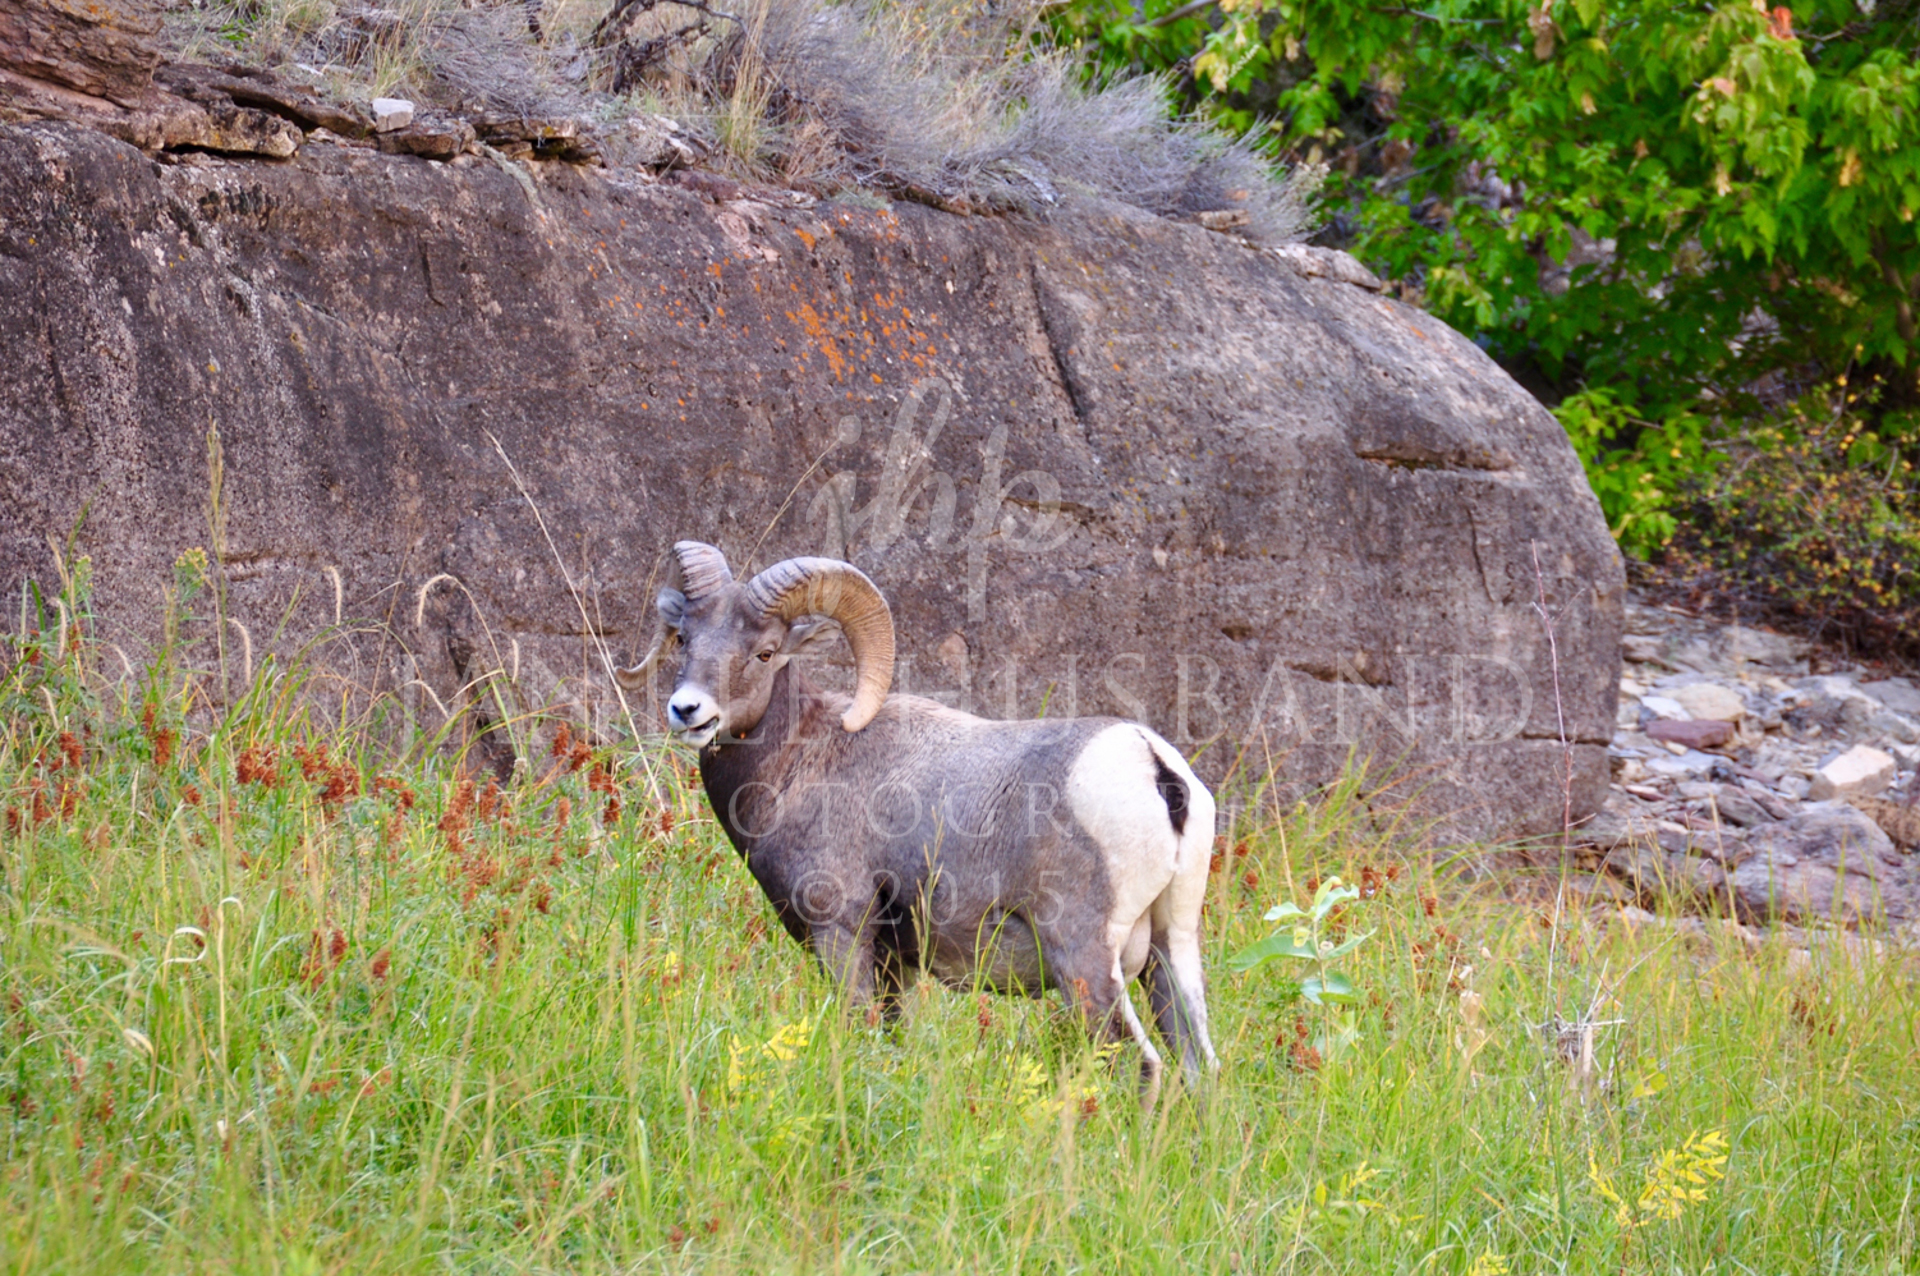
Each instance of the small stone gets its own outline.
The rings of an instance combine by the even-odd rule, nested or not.
[[[297,125],[268,112],[234,106],[223,107],[215,106],[205,109],[205,127],[192,137],[182,139],[175,144],[201,146],[209,150],[229,154],[256,154],[285,159],[296,152],[305,137]]]
[[[1794,688],[1817,697],[1842,698],[1860,694],[1855,678],[1849,674],[1819,674],[1793,680],[1791,684]]]
[[[1809,735],[1819,733],[1878,737],[1870,723],[1874,717],[1888,712],[1881,703],[1861,691],[1850,677],[1835,675],[1823,675],[1795,680],[1794,697],[1797,703],[1789,712],[1791,720]]]
[[[1656,757],[1648,760],[1647,768],[1653,775],[1676,780],[1700,778],[1710,775],[1714,767],[1720,760],[1709,754],[1675,745],[1683,751],[1677,756]]]
[[[1727,657],[1736,663],[1746,661],[1783,667],[1792,665],[1804,655],[1809,645],[1806,640],[1734,625],[1723,632],[1720,639]]]
[[[1892,921],[1906,921],[1920,914],[1920,876],[1905,865],[1885,832],[1860,811],[1839,802],[1806,808],[1789,821],[1766,825],[1748,836],[1749,855],[1729,873],[1736,912],[1743,921],[1758,923],[1776,919],[1799,924],[1816,919],[1856,922],[1883,914]]]
[[[1698,897],[1710,897],[1724,887],[1725,871],[1713,861],[1654,847],[1629,845],[1614,848],[1606,856],[1603,866],[1610,873],[1633,887],[1637,898],[1652,901],[1664,898],[1683,905]]]
[[[374,98],[371,103],[376,132],[386,133],[405,127],[413,122],[415,105],[409,100],[393,98]]]
[[[463,121],[456,120],[436,125],[424,122],[379,135],[377,145],[384,153],[413,155],[432,160],[447,161],[460,154],[474,141],[474,129]]]
[[[1856,799],[1854,805],[1873,820],[1898,848],[1910,851],[1920,848],[1920,806],[1874,798]]]
[[[1641,708],[1654,718],[1682,720],[1690,716],[1684,707],[1675,699],[1660,695],[1649,695],[1641,698]]]
[[[1825,801],[1837,798],[1873,796],[1886,789],[1895,778],[1896,766],[1893,758],[1885,752],[1867,745],[1856,745],[1820,767],[1812,780],[1808,795],[1813,801]]]
[[[1905,744],[1920,743],[1920,725],[1903,714],[1886,708],[1869,716],[1866,726],[1867,733],[1877,738]]]
[[[481,141],[497,146],[502,141],[525,140],[539,147],[549,144],[573,140],[580,135],[580,120],[568,116],[541,117],[514,115],[483,115],[472,121]]]
[[[1738,692],[1713,682],[1703,682],[1675,689],[1670,697],[1683,708],[1690,719],[1735,723],[1746,713],[1745,702]]]
[[[700,162],[708,147],[688,132],[678,119],[669,119],[664,115],[637,115],[625,123],[634,146],[634,163],[653,169],[683,169]]]
[[[1784,820],[1792,817],[1796,810],[1796,803],[1754,782],[1745,782],[1741,787],[1743,792],[1757,804],[1770,820]]]
[[[1641,839],[1652,838],[1656,833],[1655,822],[1636,805],[1612,794],[1601,811],[1571,831],[1570,844],[1576,847],[1592,847],[1605,851]]]
[[[1712,650],[1706,642],[1696,639],[1685,644],[1672,654],[1670,663],[1677,667],[1704,673],[1717,665]]]
[[[1224,231],[1248,225],[1251,220],[1250,211],[1243,209],[1204,210],[1195,216],[1200,225],[1211,230]]]
[[[1704,750],[1722,747],[1730,741],[1734,734],[1733,722],[1722,720],[1671,720],[1657,719],[1646,724],[1646,734],[1658,741],[1678,744],[1691,749]]]

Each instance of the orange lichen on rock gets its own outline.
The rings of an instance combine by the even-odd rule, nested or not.
[[[798,318],[808,335],[820,349],[827,359],[836,379],[843,379],[847,368],[846,361],[819,315],[810,304],[802,303],[798,311]]]

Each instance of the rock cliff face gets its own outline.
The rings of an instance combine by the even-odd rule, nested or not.
[[[1575,458],[1551,417],[1474,346],[1431,318],[1374,291],[1351,261],[1312,249],[1263,254],[1223,235],[1114,208],[1078,205],[1045,224],[958,217],[907,205],[888,210],[468,155],[448,164],[311,140],[290,160],[148,154],[96,132],[47,122],[0,126],[0,573],[9,591],[52,576],[49,535],[92,555],[105,636],[132,652],[158,629],[158,591],[184,547],[217,549],[250,662],[290,655],[338,622],[356,630],[307,656],[363,690],[400,687],[428,724],[463,696],[506,694],[594,719],[614,711],[599,644],[628,658],[648,641],[659,551],[677,537],[713,541],[741,568],[804,552],[850,557],[893,599],[903,645],[899,684],[995,715],[1102,711],[1137,715],[1200,756],[1209,779],[1279,772],[1285,792],[1335,775],[1351,753],[1401,770],[1421,809],[1456,833],[1525,833],[1560,827],[1567,735],[1576,817],[1600,805],[1619,674],[1622,568]],[[209,532],[211,428],[221,451],[220,534]],[[1543,591],[1554,620],[1557,662],[1534,605]]]

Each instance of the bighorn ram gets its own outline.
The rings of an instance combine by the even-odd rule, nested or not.
[[[1216,816],[1213,799],[1176,750],[1143,726],[1110,718],[986,721],[924,698],[889,693],[896,649],[889,607],[869,578],[848,563],[819,558],[786,559],[742,584],[712,545],[680,541],[656,604],[664,628],[639,666],[616,671],[622,685],[638,689],[676,637],[686,652],[666,711],[672,733],[698,749],[702,778],[713,810],[790,933],[813,951],[857,1004],[878,996],[888,1007],[911,969],[928,969],[948,984],[976,977],[1001,992],[1064,989],[1095,1031],[1117,1037],[1122,1023],[1143,1052],[1142,1087],[1148,1103],[1157,1094],[1162,1064],[1125,991],[1129,979],[1142,979],[1162,1034],[1177,1051],[1190,1084],[1217,1062],[1209,1038],[1198,929]],[[813,688],[791,657],[836,629],[846,635],[857,666],[852,703]]]

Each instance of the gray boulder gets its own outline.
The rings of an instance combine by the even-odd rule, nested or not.
[[[257,668],[269,651],[330,667],[357,693],[396,693],[422,728],[467,696],[477,716],[555,709],[606,730],[621,711],[604,664],[645,648],[660,552],[677,537],[711,541],[743,567],[806,552],[850,557],[893,601],[903,648],[897,684],[996,716],[1112,712],[1142,718],[1193,754],[1207,778],[1276,774],[1282,800],[1365,760],[1446,833],[1522,835],[1560,828],[1565,752],[1572,752],[1574,817],[1600,806],[1619,667],[1623,568],[1575,457],[1555,420],[1470,342],[1317,251],[1275,256],[1223,235],[1116,207],[1072,203],[1045,224],[807,201],[763,191],[464,155],[443,164],[311,136],[289,161],[156,156],[70,124],[0,125],[0,588],[53,580],[49,534],[92,556],[102,634],[134,654],[159,632],[159,590],[183,548],[209,545]],[[223,531],[209,544],[208,426],[224,453]],[[1556,664],[1533,604],[1543,591],[1555,619]],[[190,656],[210,664],[212,631],[202,618]]]
[[[1826,919],[1851,923],[1882,917],[1897,922],[1920,918],[1920,876],[1873,820],[1851,806],[1835,802],[1807,806],[1787,821],[1760,826],[1746,832],[1747,858],[1733,868],[1729,878],[1735,908],[1744,922],[1779,920],[1795,923]]]

